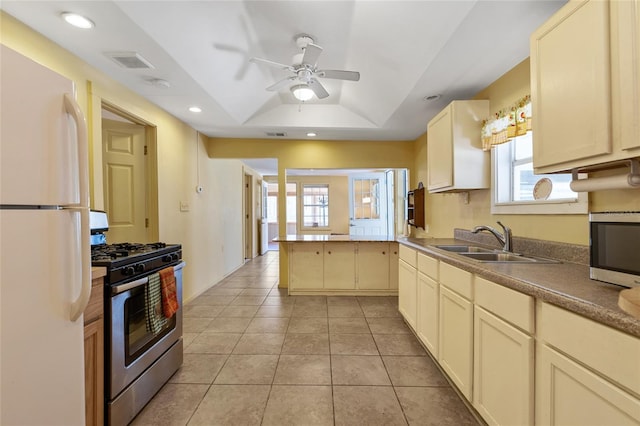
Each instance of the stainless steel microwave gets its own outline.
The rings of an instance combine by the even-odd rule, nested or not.
[[[601,212],[589,214],[590,228],[590,278],[627,287],[640,286],[640,212]]]

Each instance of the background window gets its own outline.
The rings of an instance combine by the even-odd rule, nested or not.
[[[329,202],[328,197],[329,184],[315,184],[313,185],[302,185],[302,221],[304,227],[329,227],[329,214],[328,210]]]
[[[569,186],[572,179],[571,174],[557,174],[535,175],[533,168],[533,144],[532,131],[515,138],[509,142],[494,146],[492,151],[493,184],[492,213],[530,214],[534,213],[543,214],[586,213],[588,207],[586,194],[579,194],[572,191]]]
[[[354,219],[380,219],[380,214],[379,208],[380,204],[380,179],[353,179],[353,211]]]

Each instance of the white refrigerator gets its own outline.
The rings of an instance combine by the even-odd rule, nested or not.
[[[83,313],[91,292],[89,231],[88,148],[86,122],[75,100],[74,82],[1,45],[0,57],[0,425],[81,425],[85,424],[84,389]]]

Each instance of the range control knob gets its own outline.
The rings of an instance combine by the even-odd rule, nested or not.
[[[135,270],[133,266],[128,266],[124,268],[122,272],[124,276],[132,276],[135,272]]]
[[[171,255],[167,254],[162,257],[162,261],[166,263],[171,262],[172,260],[172,259]]]
[[[136,273],[141,273],[145,271],[145,265],[143,264],[136,264],[134,267]]]
[[[172,255],[171,253],[171,257],[172,261],[176,261],[180,258],[179,257],[177,253],[173,253]]]

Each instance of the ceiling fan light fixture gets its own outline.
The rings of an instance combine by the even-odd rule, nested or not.
[[[306,84],[299,84],[291,87],[291,91],[295,98],[299,100],[304,102],[309,100],[313,97],[314,93],[312,89]]]

